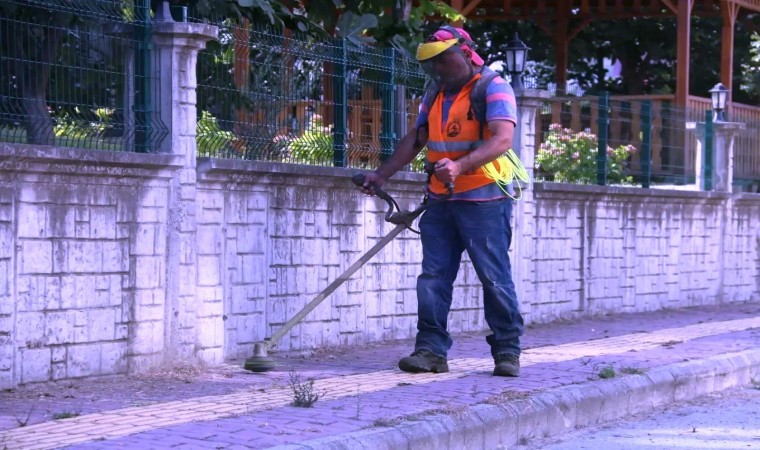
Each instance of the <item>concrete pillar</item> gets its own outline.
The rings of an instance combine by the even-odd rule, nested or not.
[[[511,255],[513,270],[513,277],[522,312],[526,321],[530,321],[531,303],[534,297],[533,270],[532,264],[534,249],[535,209],[535,202],[532,191],[529,187],[517,193],[521,195],[514,208],[513,231],[513,237]],[[548,91],[537,90],[520,90],[516,95],[518,110],[518,121],[513,141],[513,148],[530,176],[531,183],[534,177],[536,146],[536,133],[539,133],[537,117],[539,110],[551,95]]]
[[[729,193],[733,192],[733,166],[734,156],[733,151],[735,139],[739,131],[745,129],[746,124],[737,122],[713,122],[712,173],[712,191]],[[696,185],[699,190],[706,190],[704,169],[705,165],[705,122],[689,122],[686,129],[696,133],[697,145],[695,156]]]
[[[158,151],[182,156],[185,164],[174,175],[170,183],[166,231],[167,246],[166,269],[165,323],[164,338],[167,359],[196,359],[196,348],[203,348],[197,323],[198,303],[196,298],[197,266],[196,179],[196,160],[197,156],[196,137],[196,65],[198,52],[203,49],[208,41],[216,38],[218,30],[215,26],[204,24],[156,21],[153,30],[154,55],[153,66],[155,76],[153,80],[154,98],[157,109],[154,113],[166,130],[165,136],[160,142]],[[218,335],[224,335],[222,328]],[[223,328],[221,320],[218,327]]]
[[[535,166],[536,142],[535,135],[539,132],[536,119],[539,110],[551,96],[551,93],[547,91],[531,89],[527,89],[516,92],[516,98],[518,110],[518,122],[513,141],[513,148],[528,171],[532,180]]]

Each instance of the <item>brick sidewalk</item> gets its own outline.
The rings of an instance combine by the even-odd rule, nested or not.
[[[589,319],[529,327],[524,340],[523,373],[517,380],[491,377],[492,361],[482,335],[457,336],[450,357],[451,372],[444,374],[406,374],[394,368],[398,358],[411,351],[411,342],[318,352],[308,355],[279,354],[280,368],[266,374],[252,374],[239,368],[241,363],[204,372],[176,371],[147,377],[32,387],[0,395],[0,447],[29,449],[58,448],[262,448],[308,441],[314,439],[417,421],[442,413],[456,418],[478,404],[501,404],[533,396],[557,387],[592,382],[604,383],[600,375],[631,376],[670,364],[756,348],[760,342],[760,305],[744,304]],[[310,409],[290,406],[294,392],[288,385],[291,370],[303,379],[315,378],[314,389],[323,396]],[[68,413],[77,417],[51,421]]]

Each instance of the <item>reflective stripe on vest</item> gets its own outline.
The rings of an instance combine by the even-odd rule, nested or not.
[[[446,124],[442,124],[443,110],[443,95],[438,95],[429,112],[428,122],[429,131],[427,160],[433,163],[445,158],[455,160],[476,149],[483,142],[480,138],[480,124],[470,111],[470,93],[475,83],[482,75],[476,74],[460,91],[449,110]],[[485,175],[483,169],[479,167],[466,174],[460,174],[455,180],[455,193],[463,192],[478,188],[494,182]],[[443,183],[434,176],[431,179],[430,190],[436,194],[445,194],[447,191]],[[490,130],[485,126],[482,140],[487,140],[492,136]]]

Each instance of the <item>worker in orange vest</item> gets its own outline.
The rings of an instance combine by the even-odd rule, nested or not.
[[[482,285],[485,318],[492,333],[486,338],[495,362],[494,376],[519,376],[520,337],[524,328],[513,281],[508,253],[511,242],[511,224],[512,201],[508,193],[488,173],[486,168],[511,148],[517,119],[515,97],[511,86],[501,77],[492,78],[485,91],[485,120],[479,121],[473,111],[470,93],[484,73],[484,61],[474,50],[474,45],[468,33],[459,27],[443,26],[417,48],[417,59],[438,88],[424,96],[414,128],[400,140],[393,154],[376,171],[366,174],[363,192],[370,195],[400,169],[411,162],[423,148],[427,146],[427,162],[431,175],[428,190],[431,199],[441,199],[448,195],[447,185],[453,189],[446,201],[431,203],[419,221],[423,251],[422,272],[417,281],[418,321],[414,352],[399,361],[399,369],[408,372],[448,372],[447,354],[453,343],[447,328],[448,315],[452,304],[453,285],[460,267],[462,253],[466,249]]]

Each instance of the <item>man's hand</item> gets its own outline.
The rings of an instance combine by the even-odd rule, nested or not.
[[[365,194],[368,195],[375,195],[375,188],[381,188],[385,184],[387,180],[376,172],[370,172],[365,174],[364,180],[364,184],[358,188]]]
[[[449,183],[453,183],[457,176],[461,175],[461,166],[455,160],[451,160],[447,158],[443,158],[435,164],[434,171],[436,177],[444,184]]]

